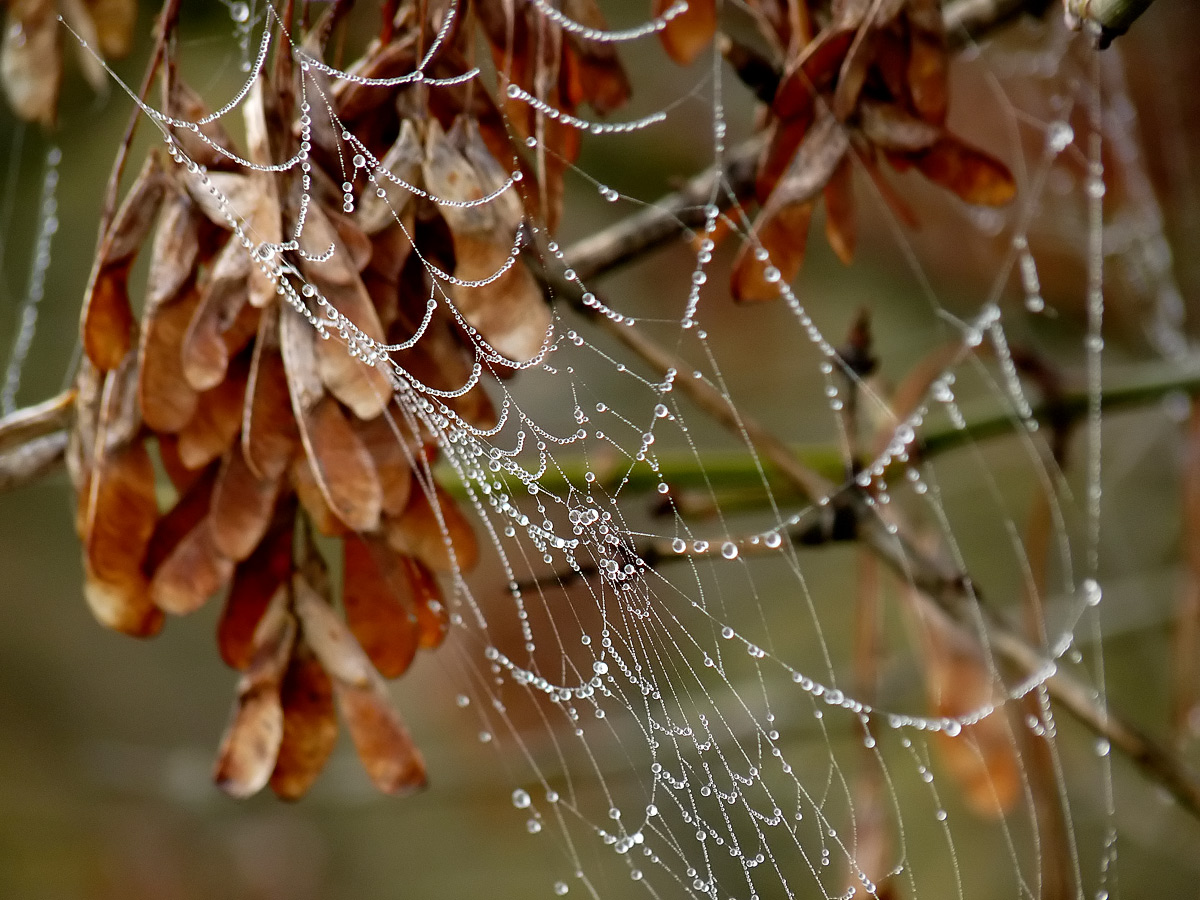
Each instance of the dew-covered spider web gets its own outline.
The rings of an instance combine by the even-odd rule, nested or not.
[[[298,92],[290,127],[300,142],[293,158],[266,164],[209,140],[210,123],[235,132],[280,39],[277,11],[265,4],[227,3],[238,90],[206,98],[215,111],[196,123],[144,106],[176,164],[211,202],[284,302],[326,338],[385,374],[394,394],[384,413],[435,512],[450,502],[465,510],[481,545],[479,566],[444,577],[451,636],[426,665],[424,702],[443,703],[490,789],[514,807],[500,826],[537,845],[523,878],[527,897],[853,898],[1138,897],[1144,884],[1182,886],[1189,860],[1148,872],[1161,822],[1182,821],[1165,786],[1124,757],[1109,728],[1107,581],[1120,575],[1120,538],[1109,535],[1109,429],[1100,407],[1111,359],[1183,355],[1182,308],[1160,210],[1147,174],[1119,54],[1049,21],[1023,24],[984,43],[956,40],[950,123],[1009,166],[1018,189],[1007,207],[969,206],[910,171],[878,177],[877,151],[847,130],[859,234],[855,263],[845,268],[826,250],[818,213],[801,274],[790,284],[753,227],[734,161],[761,125],[753,95],[712,45],[684,70],[667,60],[656,36],[684,4],[648,19],[640,5],[609,4],[610,28],[574,21],[568,4],[531,0],[546,26],[620,48],[631,77],[633,102],[609,116],[564,110],[513,83],[501,97],[580,134],[582,155],[565,166],[562,222],[552,234],[535,215],[538,167],[557,163],[537,132],[519,140],[524,159],[492,159],[478,198],[441,193],[402,158],[376,155],[335,117],[330,85],[344,80],[365,89],[502,92],[486,52],[464,74],[442,78],[418,68],[369,82],[290,38]],[[307,151],[319,132],[337,142],[342,213],[412,227],[411,203],[432,203],[449,223],[492,221],[502,253],[488,271],[466,277],[421,256],[431,293],[405,341],[378,341],[327,297],[321,267],[343,265],[334,244],[304,234],[319,191]],[[269,236],[171,132],[199,137],[239,172],[296,172],[302,189],[296,233]],[[446,322],[471,357],[457,385],[431,380],[403,363]],[[543,318],[519,308],[501,329],[470,295],[495,298],[517,269],[527,270],[550,303]],[[629,262],[602,238],[658,214],[670,236]],[[775,300],[735,305],[729,291],[737,254],[752,253]],[[497,411],[494,426],[462,412],[481,388]],[[513,353],[513,334],[533,329],[536,353]],[[886,191],[902,193],[921,225],[908,224]],[[750,13],[733,2],[721,14],[745,25]],[[464,13],[448,4],[442,34]],[[724,175],[681,186],[715,165]],[[678,189],[686,199],[671,207],[658,199]],[[452,526],[437,514],[453,560]],[[418,702],[397,683],[401,709]]]

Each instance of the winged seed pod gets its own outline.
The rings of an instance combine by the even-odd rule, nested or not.
[[[880,171],[883,162],[899,173],[911,169],[970,204],[1002,206],[1014,199],[1015,179],[1003,163],[960,139],[946,128],[948,101],[948,53],[939,0],[834,0],[823,28],[812,34],[822,4],[810,3],[786,13],[774,0],[756,0],[749,4],[765,40],[778,54],[775,62],[727,38],[722,45],[727,60],[767,106],[761,121],[767,140],[759,161],[754,196],[761,209],[753,220],[752,238],[739,249],[732,278],[732,294],[738,302],[764,301],[780,297],[780,287],[793,281],[802,267],[809,224],[818,202],[825,199],[827,239],[839,258],[849,264],[854,252],[855,234],[852,171],[857,166],[867,174],[900,221],[915,227],[915,216]]]
[[[437,574],[467,571],[479,557],[473,528],[448,494],[430,480],[436,438],[394,396],[400,384],[457,393],[438,402],[469,425],[490,428],[497,420],[474,360],[500,375],[540,355],[551,319],[538,284],[516,252],[527,205],[508,174],[517,168],[533,196],[557,177],[541,163],[537,179],[490,98],[453,89],[431,93],[399,83],[373,86],[279,60],[273,74],[258,72],[242,105],[247,147],[239,148],[217,118],[206,122],[204,103],[167,65],[164,109],[171,116],[167,149],[151,152],[99,246],[82,313],[78,416],[70,452],[90,604],[101,623],[133,635],[153,635],[167,615],[184,615],[225,594],[216,636],[223,661],[244,674],[214,773],[219,786],[238,797],[270,785],[281,798],[296,799],[310,787],[333,749],[339,707],[364,765],[379,790],[397,794],[424,784],[424,763],[388,698],[382,677],[396,678],[447,636],[449,618]],[[556,82],[574,99],[612,107],[628,90],[614,56],[562,38],[566,70]],[[412,70],[421,39],[428,46],[438,10],[421,31],[408,8],[398,13],[389,40],[374,42],[349,70],[376,80]],[[428,68],[446,78],[467,71],[469,35],[449,35]],[[340,544],[344,577],[337,590],[327,585],[326,562],[310,538],[315,530]],[[303,52],[319,59],[329,29],[320,21],[304,39]],[[151,256],[145,285],[129,283],[139,251]],[[320,94],[331,104],[323,117],[294,98]],[[305,152],[305,168],[275,165]]]
[[[13,111],[22,119],[49,127],[56,122],[58,97],[63,75],[63,41],[75,47],[80,70],[93,89],[99,93],[107,89],[107,74],[94,53],[108,60],[125,56],[131,48],[137,15],[137,0],[11,0],[7,4],[0,47],[0,83]],[[64,23],[78,36],[78,40],[66,31]]]

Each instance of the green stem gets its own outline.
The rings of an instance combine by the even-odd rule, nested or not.
[[[737,507],[762,506],[768,501],[755,461],[741,451],[707,451],[700,455],[685,451],[664,451],[656,454],[660,475],[643,464],[614,463],[605,467],[590,466],[596,483],[611,492],[619,488],[626,493],[656,493],[660,481],[668,484],[673,492],[711,490],[729,498]],[[1174,392],[1200,393],[1200,356],[1182,363],[1158,361],[1125,367],[1101,396],[1102,409],[1108,413],[1153,403]],[[930,427],[921,432],[920,451],[922,459],[930,459],[969,444],[1015,433],[1022,423],[1009,412],[991,410],[970,420],[964,429],[948,424]],[[844,477],[843,452],[836,445],[792,445],[791,451],[807,468],[836,483]],[[557,471],[548,471],[539,480],[539,489],[563,494],[570,485],[582,486],[589,467],[582,455],[559,457]],[[1055,402],[1054,412],[1069,424],[1079,421],[1089,410],[1086,390],[1066,390]],[[798,494],[793,484],[765,463],[770,491],[777,497],[791,497]],[[466,492],[449,470],[441,469],[438,478],[453,494]],[[1034,406],[1034,416],[1043,421],[1049,410],[1044,404]],[[520,487],[516,480],[509,478],[511,488]]]

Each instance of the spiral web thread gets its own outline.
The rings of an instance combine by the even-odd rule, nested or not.
[[[478,288],[519,264],[525,234],[515,233],[508,261],[488,279],[464,282],[425,261],[436,288],[427,308],[448,310],[475,346],[474,373],[458,390],[437,390],[394,363],[390,354],[420,341],[430,317],[404,345],[379,345],[338,312],[287,260],[301,232],[277,246],[260,241],[241,214],[169,136],[168,125],[205,137],[199,126],[142,106],[162,131],[174,160],[212,191],[254,261],[319,332],[390,374],[397,435],[431,432],[505,583],[455,576],[450,604],[455,638],[440,656],[462,688],[457,701],[482,744],[498,746],[508,772],[516,825],[547,842],[545,884],[532,874],[529,895],[692,897],[1040,897],[1044,848],[1018,726],[1030,727],[1052,759],[1053,796],[1067,824],[1069,862],[1079,895],[1116,896],[1118,820],[1108,744],[1097,741],[1092,762],[1068,777],[1045,682],[1061,668],[1092,682],[1105,704],[1100,620],[1101,470],[1100,390],[1106,220],[1101,145],[1123,129],[1123,86],[1082,40],[1049,30],[1025,56],[983,56],[1009,124],[1043,136],[1035,152],[1017,141],[1019,200],[1001,216],[970,211],[980,241],[1000,229],[1012,240],[989,294],[960,314],[943,304],[909,234],[893,220],[887,228],[940,327],[939,339],[957,343],[918,404],[898,420],[877,388],[848,371],[827,329],[843,329],[845,316],[810,313],[790,286],[778,284],[789,321],[790,377],[819,382],[824,395],[821,431],[850,453],[844,406],[852,393],[870,418],[891,420],[890,435],[856,479],[809,504],[777,491],[740,418],[756,408],[753,392],[734,395],[710,332],[709,309],[728,302],[722,278],[708,278],[718,251],[711,236],[723,219],[746,241],[749,223],[720,212],[729,185],[717,182],[696,235],[690,281],[662,287],[674,315],[643,318],[580,284],[585,306],[623,328],[648,330],[695,367],[657,375],[564,313],[556,313],[538,356],[522,364],[500,355],[454,308],[447,285]],[[893,533],[919,519],[931,545],[964,568],[970,551],[945,500],[938,465],[913,453],[930,422],[965,433],[968,407],[980,396],[1012,418],[1027,477],[1050,496],[1057,603],[1044,622],[1045,664],[1029,678],[1003,681],[977,605],[972,615],[995,692],[992,699],[953,717],[927,716],[910,626],[888,613],[887,662],[902,685],[894,690],[856,687],[845,631],[861,557],[838,550],[838,572],[792,538],[845,494],[864,487],[867,507]],[[1086,318],[1083,353],[1090,397],[1080,484],[1056,468],[1009,349],[1009,323],[1055,312],[1043,295],[1029,231],[1055,216],[1044,208],[1064,158],[1085,172],[1062,202],[1083,215]],[[958,786],[936,757],[937,741],[961,742],[982,761],[969,728],[998,716],[1021,768],[1017,810],[982,826],[962,807]],[[727,122],[721,59],[713,53],[707,76],[685,97],[623,122],[599,122],[561,113],[513,85],[508,94],[600,141],[667,126],[682,105],[704,103],[710,113],[711,162],[725,158]],[[714,434],[678,387],[689,378],[716,389],[735,415],[740,454],[757,474],[758,509],[748,514],[722,494],[706,470]],[[488,204],[524,187],[517,165],[498,192],[468,203],[432,197],[388,170],[337,122],[347,185],[362,181],[391,206],[411,191],[444,206]],[[248,73],[244,87],[205,122],[237,113],[269,54],[278,22],[270,6],[228,4]],[[998,553],[1020,584],[1029,561],[988,456],[974,449],[974,489],[1011,539]],[[333,115],[315,74],[356,79],[293,47],[301,84],[297,117],[303,143],[315,117]],[[535,1],[549,21],[592,40],[649,40],[677,11],[610,33],[573,22],[548,2]],[[493,430],[474,428],[446,404],[483,380],[499,402],[500,422]],[[1022,110],[1001,86],[1006,74],[1042,71],[1054,118]],[[663,459],[691,464],[712,515],[701,520],[679,509]],[[1153,323],[1160,350],[1178,350],[1169,267],[1158,267]],[[1133,206],[1147,243],[1161,237],[1161,219],[1143,180]],[[643,203],[572,167],[568,178],[615,204]],[[986,876],[958,834],[989,828]],[[563,247],[548,239],[543,264],[578,284]],[[266,168],[233,156],[247,169],[300,170],[308,193],[305,143],[293,159]],[[650,517],[638,486],[649,484],[666,514]],[[413,460],[424,489],[437,509],[430,464]],[[419,69],[378,86],[435,81]],[[867,195],[870,214],[889,215],[879,197]],[[511,382],[487,378],[506,369],[524,370]],[[745,340],[753,348],[755,317],[747,311]],[[242,40],[257,23],[262,40]],[[346,212],[361,199],[347,191]]]

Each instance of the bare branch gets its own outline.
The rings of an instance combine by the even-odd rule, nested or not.
[[[22,444],[37,439],[66,427],[72,417],[75,394],[75,390],[68,390],[42,403],[15,411],[0,420],[0,451],[4,451]]]

